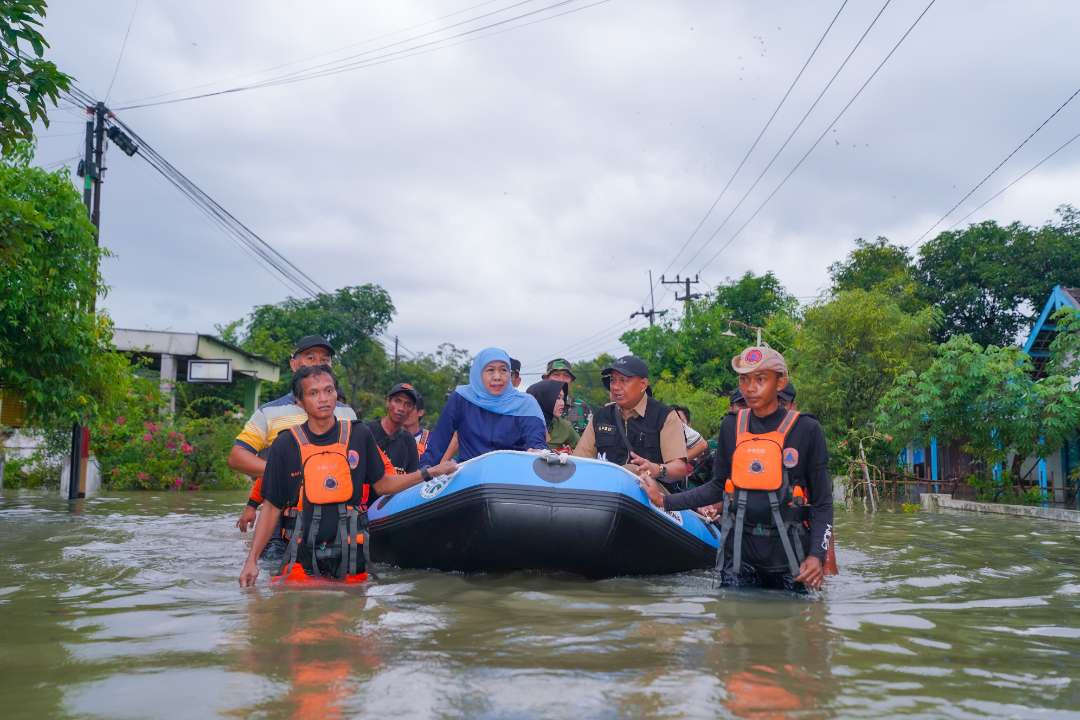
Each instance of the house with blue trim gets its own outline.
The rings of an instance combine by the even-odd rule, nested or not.
[[[1076,481],[1070,481],[1069,476],[1080,464],[1080,427],[1075,435],[1057,452],[1036,459],[1039,483],[1047,492],[1051,502],[1073,505],[1077,504],[1080,491]],[[1030,356],[1037,377],[1046,376],[1046,365],[1050,355],[1050,347],[1058,333],[1058,328],[1052,317],[1063,308],[1070,308],[1080,311],[1080,288],[1067,288],[1059,285],[1054,287],[1022,349]]]
[[[936,438],[930,438],[929,447],[919,447],[913,443],[898,454],[898,464],[909,476],[923,478],[933,492],[948,491],[963,494],[967,488],[954,482],[970,474],[970,458],[958,447],[940,446]],[[1064,446],[1042,457],[1030,457],[1021,464],[1021,476],[1036,479],[1049,502],[1080,507],[1080,482],[1070,479],[1069,475],[1080,467],[1080,427],[1077,431]],[[1024,352],[1029,355],[1037,378],[1046,376],[1046,366],[1050,356],[1050,347],[1059,332],[1053,317],[1061,308],[1071,308],[1080,311],[1080,289],[1055,286],[1046,302],[1023,347]],[[1000,477],[1003,469],[1000,465],[994,469],[994,477]]]

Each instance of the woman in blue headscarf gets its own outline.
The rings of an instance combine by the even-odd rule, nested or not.
[[[449,397],[436,426],[430,435],[420,466],[431,466],[440,462],[455,432],[458,436],[460,460],[464,461],[493,450],[547,450],[544,416],[535,398],[512,387],[510,377],[510,358],[506,351],[498,348],[487,348],[479,353],[473,361],[470,371],[469,384],[458,386]]]

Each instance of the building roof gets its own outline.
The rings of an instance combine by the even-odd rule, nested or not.
[[[1050,354],[1049,348],[1057,334],[1057,325],[1051,319],[1054,314],[1063,307],[1070,307],[1080,312],[1080,288],[1066,288],[1059,285],[1054,287],[1039,317],[1031,331],[1023,349],[1031,358],[1037,375],[1043,375],[1045,366]]]
[[[164,331],[127,329],[115,328],[113,342],[117,350],[160,358],[162,354],[175,355],[178,359],[231,360],[233,371],[271,382],[278,381],[280,373],[278,366],[262,356],[252,354],[210,335]]]

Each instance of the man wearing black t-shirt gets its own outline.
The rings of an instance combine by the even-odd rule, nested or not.
[[[800,414],[783,440],[782,460],[791,488],[801,486],[805,493],[809,527],[799,540],[804,558],[798,565],[798,573],[791,573],[786,551],[774,527],[767,493],[748,491],[741,545],[741,568],[731,567],[735,537],[729,531],[724,548],[725,567],[721,569],[725,582],[797,589],[800,583],[810,589],[820,588],[824,579],[824,564],[832,537],[833,511],[831,478],[828,471],[827,447],[820,424],[810,415]],[[732,365],[739,377],[739,388],[749,410],[747,432],[752,435],[762,435],[780,430],[788,411],[780,402],[779,393],[788,382],[786,363],[781,354],[769,347],[750,347],[732,359]],[[663,495],[655,481],[644,473],[640,482],[653,503],[667,510],[680,510],[710,505],[724,499],[726,485],[732,477],[732,461],[736,448],[738,413],[724,416],[720,429],[712,479],[698,488],[672,495]],[[762,472],[757,467],[749,472]]]
[[[414,388],[409,383],[398,383],[392,387],[386,398],[386,416],[369,422],[366,425],[374,437],[377,445],[384,452],[399,476],[415,472],[419,469],[419,455],[415,439],[403,426],[418,403],[418,396]]]
[[[348,505],[360,505],[364,498],[364,486],[370,486],[367,499],[369,505],[377,496],[398,492],[422,480],[456,470],[456,464],[442,465],[405,475],[384,476],[384,466],[373,436],[366,426],[357,421],[339,421],[334,414],[338,397],[336,378],[327,365],[299,369],[293,377],[293,394],[307,415],[307,420],[300,427],[313,446],[328,446],[340,442],[340,422],[352,422],[347,450],[347,458],[353,490]],[[303,473],[300,448],[292,432],[288,431],[279,434],[271,446],[266,465],[263,484],[263,498],[251,548],[239,578],[240,586],[253,586],[259,573],[257,560],[274,531],[284,509],[295,506],[299,498]],[[339,519],[336,505],[324,507],[315,543],[333,542]],[[310,514],[310,505],[305,503],[305,514]]]

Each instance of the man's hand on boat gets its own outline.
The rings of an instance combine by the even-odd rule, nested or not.
[[[661,465],[657,463],[650,461],[631,451],[630,458],[628,463],[636,467],[639,473],[648,472],[651,478],[657,476],[661,471]]]
[[[435,477],[452,474],[456,472],[458,468],[458,463],[451,459],[439,463],[429,468],[430,474]]]
[[[646,469],[640,472],[638,476],[640,486],[646,493],[651,503],[661,508],[663,507],[663,493],[658,482],[653,479],[648,469]]]
[[[257,508],[247,505],[242,512],[235,526],[243,533],[255,526],[257,512]]]
[[[720,516],[722,511],[722,503],[715,503],[710,505],[704,506],[697,509],[698,513],[703,516],[706,520],[713,521],[717,520]]]
[[[807,588],[813,590],[820,589],[824,580],[824,574],[822,562],[820,559],[814,556],[807,556],[801,565],[799,575],[794,578],[794,581],[803,583]]]

